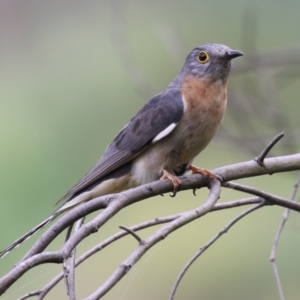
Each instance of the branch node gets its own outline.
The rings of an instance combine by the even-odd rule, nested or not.
[[[71,294],[69,293],[70,289],[69,284],[69,271],[68,269],[66,260],[64,260],[63,266],[63,270],[64,280],[66,291],[67,291],[67,295]]]
[[[115,196],[116,195],[112,195],[106,199],[105,203],[106,207],[114,200]]]
[[[148,191],[152,193],[153,192],[153,188],[149,185],[148,184],[147,189]]]
[[[41,293],[41,291],[40,290],[36,290],[38,291],[31,292],[25,295],[20,298],[17,299],[20,300],[24,300],[31,297],[35,296],[39,296]]]
[[[123,268],[126,273],[129,272],[132,267],[132,265],[128,264],[121,264],[120,267]]]
[[[222,184],[225,180],[224,176],[221,174],[215,174],[217,178],[221,183]]]
[[[145,245],[145,241],[140,238],[138,234],[137,234],[132,230],[129,228],[122,225],[118,227],[121,229],[122,229],[131,235],[138,241],[139,245]]]
[[[94,233],[98,232],[98,230],[99,230],[97,226],[93,226],[92,231]]]

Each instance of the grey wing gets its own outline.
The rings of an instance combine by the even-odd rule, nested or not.
[[[150,144],[155,142],[167,135],[173,130],[183,115],[184,107],[181,92],[177,90],[166,90],[166,91],[152,98],[120,132],[106,150],[104,154],[96,164],[73,188],[71,188],[61,200],[71,198],[75,194],[79,194],[91,185],[96,182],[109,173],[128,162],[148,147]]]

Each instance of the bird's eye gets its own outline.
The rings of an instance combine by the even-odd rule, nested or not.
[[[207,52],[205,51],[200,51],[197,57],[197,60],[202,64],[206,63],[210,58]]]

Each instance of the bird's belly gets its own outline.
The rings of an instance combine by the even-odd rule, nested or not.
[[[207,146],[215,134],[218,128],[219,122],[209,124],[207,122],[205,128],[203,125],[199,124],[194,125],[195,128],[190,128],[187,126],[181,130],[178,130],[182,132],[180,140],[177,145],[174,149],[178,154],[178,163],[182,164],[190,162]]]
[[[173,135],[171,134],[162,140],[151,146],[134,159],[132,173],[132,177],[133,185],[139,185],[151,182],[159,179],[162,175],[162,170],[164,169],[171,173],[175,174],[182,173],[192,162],[195,157],[205,148],[212,138],[218,126],[215,128],[210,128],[207,132],[202,128],[198,130],[196,129],[180,131],[175,130]]]

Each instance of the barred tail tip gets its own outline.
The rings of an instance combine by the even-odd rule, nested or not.
[[[51,215],[51,216],[35,227],[19,238],[9,246],[5,249],[0,252],[0,259],[1,259],[7,255],[10,252],[18,247],[24,242],[40,230],[54,219],[55,215]]]

